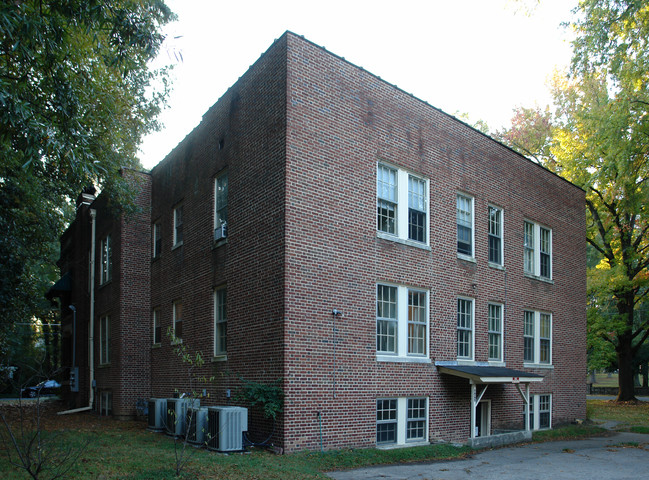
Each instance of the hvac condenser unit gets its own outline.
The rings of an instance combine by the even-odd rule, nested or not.
[[[148,401],[148,429],[157,432],[161,432],[165,429],[167,400],[163,398],[150,398]]]
[[[207,418],[208,414],[208,407],[189,407],[186,414],[187,438],[188,442],[199,445],[205,444],[207,438],[208,424]]]
[[[214,450],[221,452],[236,451],[243,451],[243,432],[247,431],[248,427],[248,412],[246,408],[240,407],[208,407],[208,428],[207,449]]]
[[[165,432],[169,435],[177,437],[184,435],[185,431],[185,420],[187,408],[191,406],[196,407],[200,406],[200,399],[180,398],[169,398],[167,399]]]

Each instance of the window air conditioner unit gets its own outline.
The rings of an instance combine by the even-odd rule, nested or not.
[[[248,431],[248,412],[246,408],[240,407],[208,407],[208,429],[207,448],[213,450],[221,452],[238,451],[243,450],[243,432]]]
[[[187,441],[192,444],[201,445],[205,444],[207,438],[208,424],[207,420],[208,408],[195,406],[187,408],[186,418],[187,432]]]
[[[167,400],[163,398],[150,398],[148,402],[148,429],[155,432],[162,432],[165,428],[167,404]]]
[[[227,237],[227,223],[224,223],[218,227],[214,230],[214,240],[217,241],[223,239]]]
[[[200,399],[180,398],[168,398],[167,401],[166,416],[165,433],[172,436],[177,437],[184,435],[185,431],[185,421],[187,408],[191,406],[197,407],[200,406]]]

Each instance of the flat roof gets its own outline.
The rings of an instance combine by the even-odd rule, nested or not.
[[[457,366],[438,366],[438,371],[443,374],[451,375],[471,380],[475,383],[487,384],[502,383],[524,383],[539,382],[543,381],[543,376],[536,374],[504,367],[490,366],[465,366],[459,365]]]

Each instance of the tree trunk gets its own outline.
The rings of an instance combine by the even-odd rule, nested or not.
[[[645,362],[643,365],[642,373],[643,381],[643,387],[645,388],[649,387],[649,362]]]
[[[634,296],[633,292],[627,292],[619,298],[617,305],[618,312],[622,318],[626,320],[627,327],[626,331],[618,333],[618,342],[616,348],[618,363],[618,379],[619,389],[616,401],[635,401],[634,370],[633,339],[632,332],[634,314]]]
[[[618,362],[618,379],[619,389],[617,401],[628,401],[635,400],[634,376],[634,366],[632,344],[632,337],[630,331],[618,336],[618,344],[616,349]]]

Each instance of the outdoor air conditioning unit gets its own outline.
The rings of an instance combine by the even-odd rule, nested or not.
[[[214,241],[217,241],[223,239],[227,237],[227,225],[228,224],[224,223],[219,226],[219,227],[215,228],[214,233]]]
[[[243,451],[243,432],[247,431],[248,427],[248,412],[246,408],[240,407],[208,407],[208,430],[207,449],[214,450],[221,452],[236,451]]]
[[[187,438],[188,443],[200,445],[205,444],[207,436],[208,426],[207,418],[208,412],[208,407],[189,407],[186,414]]]
[[[200,399],[180,398],[167,398],[165,433],[172,436],[177,437],[184,435],[185,431],[185,421],[187,408],[191,406],[195,407],[200,406]]]
[[[165,428],[167,404],[167,400],[163,398],[150,398],[148,402],[148,429],[155,432],[162,432]]]

